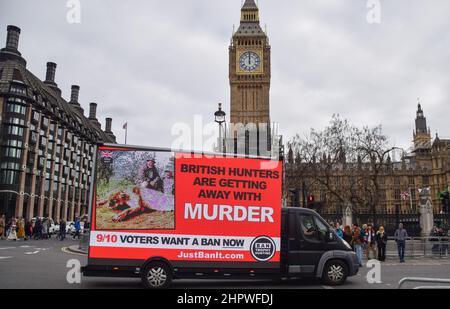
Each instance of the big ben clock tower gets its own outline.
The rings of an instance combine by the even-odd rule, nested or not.
[[[261,28],[259,20],[259,10],[254,0],[245,0],[241,10],[241,19],[239,28],[233,35],[231,44],[229,48],[229,75],[231,92],[230,113],[232,124],[240,124],[247,125],[252,123],[259,127],[265,124],[267,128],[264,133],[258,128],[258,134],[260,141],[263,134],[268,140],[270,136],[270,106],[269,102],[271,71],[270,56],[271,50],[268,38],[266,34]]]

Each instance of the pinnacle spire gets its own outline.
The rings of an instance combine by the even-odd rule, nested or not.
[[[254,23],[259,23],[259,10],[254,0],[245,0],[241,10],[241,22]]]
[[[243,9],[258,9],[258,8],[254,0],[245,0],[244,4],[242,8]]]

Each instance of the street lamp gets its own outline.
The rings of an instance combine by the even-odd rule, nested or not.
[[[214,115],[215,117],[215,122],[219,124],[219,144],[220,146],[219,151],[223,153],[226,151],[225,148],[225,139],[226,138],[222,139],[222,126],[226,121],[226,114],[222,109],[222,103],[219,103],[218,106],[218,111],[216,111]],[[226,131],[225,133],[225,138],[226,136]]]

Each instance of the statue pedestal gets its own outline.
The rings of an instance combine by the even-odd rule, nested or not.
[[[426,238],[430,233],[433,228],[434,224],[434,217],[431,197],[429,188],[420,190],[419,210],[420,214],[420,218],[421,236]]]
[[[344,212],[342,222],[343,227],[348,226],[352,227],[353,223],[352,219],[353,219],[352,215],[352,211],[350,206],[347,206],[346,210]]]

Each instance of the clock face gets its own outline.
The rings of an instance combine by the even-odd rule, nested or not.
[[[242,70],[252,72],[250,71],[255,71],[260,65],[261,61],[259,55],[254,52],[249,51],[243,53],[240,58],[240,66]]]

